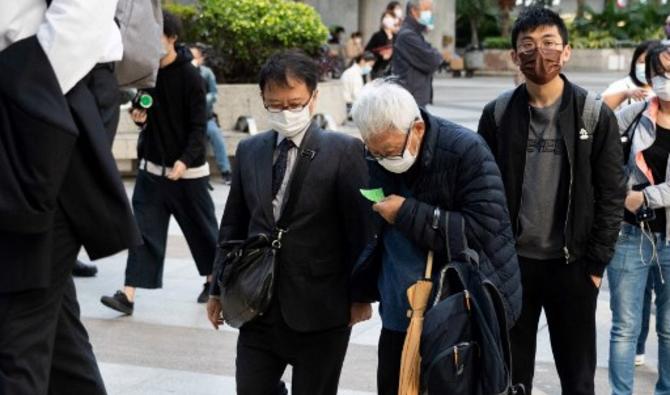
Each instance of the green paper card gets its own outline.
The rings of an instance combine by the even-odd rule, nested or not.
[[[360,191],[363,196],[367,199],[374,203],[378,203],[386,197],[382,188],[378,188],[376,189],[361,189]]]

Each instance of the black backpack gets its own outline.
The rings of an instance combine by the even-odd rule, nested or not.
[[[483,277],[478,267],[479,259],[476,252],[468,248],[465,234],[464,221],[450,221],[447,213],[447,235],[452,251],[448,253],[448,265],[442,269],[433,307],[426,312],[420,346],[422,393],[426,395],[477,395],[524,394],[523,386],[512,386],[511,373],[511,356],[506,316],[501,294],[495,285]]]

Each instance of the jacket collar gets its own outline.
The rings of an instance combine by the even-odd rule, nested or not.
[[[421,109],[421,118],[425,121],[426,129],[421,147],[420,154],[420,161],[422,168],[429,168],[431,165],[434,157],[437,144],[438,132],[440,127],[436,118],[430,114],[425,109]]]
[[[423,33],[426,29],[426,27],[418,22],[413,16],[409,15],[408,15],[404,22],[403,26],[421,35],[423,34]]]

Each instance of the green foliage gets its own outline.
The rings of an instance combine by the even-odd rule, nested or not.
[[[497,18],[497,11],[491,0],[457,0],[456,5],[456,10],[457,18],[456,22],[457,36],[457,46],[462,47],[468,46],[477,48],[480,47],[480,37],[485,37],[492,34],[495,35],[500,35]]]
[[[569,25],[572,44],[575,48],[587,48],[591,49],[602,48],[611,48],[619,46],[633,46],[640,42],[647,40],[664,38],[663,29],[663,24],[666,17],[670,12],[670,6],[662,6],[647,4],[635,3],[624,9],[617,8],[613,2],[609,2],[603,13],[596,13],[590,8],[586,7],[584,18],[577,19]]]
[[[175,11],[183,18],[185,29],[184,39],[190,41],[199,41],[212,46],[213,53],[209,55],[216,72],[228,82],[256,82],[259,70],[268,57],[278,50],[287,49],[299,49],[313,56],[317,55],[321,46],[325,44],[328,37],[328,30],[314,8],[305,4],[283,0],[199,0],[197,7],[168,7],[171,11]]]
[[[509,37],[495,36],[491,36],[484,39],[483,43],[484,49],[512,49],[510,38]]]

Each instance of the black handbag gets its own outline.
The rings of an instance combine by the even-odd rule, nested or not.
[[[313,150],[300,148],[297,162],[289,187],[288,201],[271,235],[263,234],[255,235],[243,241],[231,241],[220,244],[217,256],[218,263],[222,269],[216,279],[221,290],[220,294],[224,321],[233,328],[239,328],[248,322],[264,314],[271,303],[275,288],[277,268],[277,255],[282,246],[282,236],[291,230],[288,225],[297,202],[299,193],[309,165],[315,154]],[[308,131],[305,136],[302,146],[306,146],[312,132]]]

